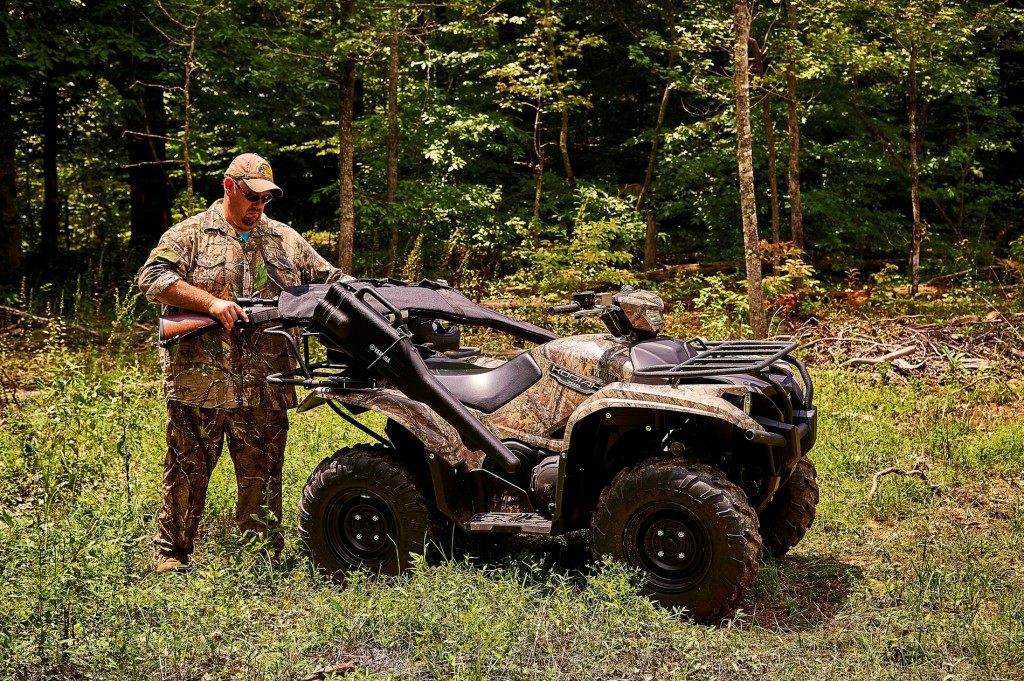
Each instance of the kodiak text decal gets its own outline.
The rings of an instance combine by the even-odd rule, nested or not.
[[[589,395],[592,394],[602,387],[602,383],[581,376],[557,364],[552,364],[550,370],[556,381],[566,387],[578,392]]]

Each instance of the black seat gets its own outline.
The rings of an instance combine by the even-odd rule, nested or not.
[[[495,369],[461,361],[444,359],[428,359],[426,363],[434,377],[461,402],[468,407],[484,413],[492,413],[535,384],[543,375],[542,370],[530,353],[525,352]]]
[[[634,371],[668,370],[697,354],[689,342],[674,338],[661,337],[636,343],[630,351]]]
[[[670,379],[663,377],[644,376],[639,372],[667,371],[694,356],[696,352],[689,342],[673,338],[658,337],[635,344],[631,349],[630,356],[634,371],[633,382],[645,384],[665,384]]]

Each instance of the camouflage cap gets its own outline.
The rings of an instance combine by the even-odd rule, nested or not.
[[[283,191],[273,182],[273,172],[269,163],[257,154],[251,153],[244,153],[233,159],[224,176],[243,180],[250,189],[255,192],[262,192],[269,191],[276,197],[282,197]]]

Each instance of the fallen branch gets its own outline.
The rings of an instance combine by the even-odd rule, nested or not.
[[[0,317],[5,314],[9,316],[23,319],[34,325],[47,327],[53,324],[58,324],[63,327],[88,336],[95,342],[102,344],[120,341],[127,338],[131,338],[136,341],[143,341],[152,335],[152,330],[148,325],[138,324],[133,331],[110,333],[106,333],[59,318],[40,316],[12,307],[0,305]]]
[[[907,346],[898,350],[886,354],[876,358],[858,357],[847,360],[840,366],[877,365],[887,361],[906,356],[916,352],[918,348],[915,346]]]
[[[932,285],[954,279],[957,277],[972,274],[979,274],[986,271],[994,271],[998,269],[1007,269],[1003,266],[997,265],[988,265],[978,268],[972,268],[956,272],[939,275],[923,283],[923,285]]]
[[[977,384],[987,380],[999,380],[1000,377],[991,375],[985,375],[968,384],[961,387],[953,391],[951,394],[956,394],[960,392],[965,391],[971,388]]]
[[[869,492],[868,498],[873,498],[877,490],[879,479],[883,476],[891,474],[897,474],[903,476],[912,476],[921,478],[923,480],[927,480],[923,470],[916,468],[908,471],[895,467],[890,467],[877,472],[874,476],[871,488]]]
[[[927,359],[921,361],[915,364],[912,364],[900,358],[893,360],[893,366],[897,369],[901,371],[907,372],[919,370],[927,364]]]
[[[744,264],[740,261],[726,261],[710,263],[695,263],[664,266],[660,268],[640,273],[637,278],[650,281],[670,281],[681,275],[694,274],[708,274],[741,269]]]
[[[47,326],[53,323],[60,323],[65,327],[91,336],[97,341],[102,342],[106,340],[106,336],[95,330],[74,323],[52,318],[35,315],[19,309],[0,305],[0,311],[9,315],[22,318],[41,326]]]

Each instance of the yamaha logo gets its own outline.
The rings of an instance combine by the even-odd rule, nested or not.
[[[384,354],[384,352],[377,348],[374,344],[370,344],[369,348],[373,353],[377,355],[379,359],[380,359],[386,363],[390,363],[390,358]]]
[[[556,364],[551,365],[550,372],[557,382],[566,387],[572,390],[588,395],[592,394],[602,387],[601,383],[584,377],[573,372],[566,368]]]

